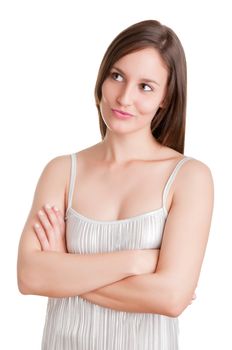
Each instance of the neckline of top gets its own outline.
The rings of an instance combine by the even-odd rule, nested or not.
[[[168,213],[168,212],[165,205],[167,192],[168,191],[168,187],[171,185],[171,181],[174,176],[175,178],[175,172],[179,169],[177,168],[181,165],[182,161],[189,159],[193,159],[193,157],[191,157],[184,155],[177,163],[174,168],[166,183],[164,188],[162,197],[163,197],[162,201],[163,205],[159,208],[151,211],[146,212],[133,216],[122,219],[108,220],[99,220],[90,218],[80,213],[76,210],[70,205],[68,207],[66,212],[65,219],[67,219],[69,210],[77,217],[82,220],[90,223],[103,224],[115,224],[126,223],[128,222],[137,220],[137,219],[145,217],[154,215],[158,213],[163,212],[165,217],[167,217]],[[75,153],[71,154],[72,158],[72,174],[74,173],[76,176],[76,169],[77,155],[78,154]],[[71,192],[69,189],[69,203],[71,203],[72,195],[72,193],[70,194],[73,190],[72,188]],[[74,170],[73,168],[74,165]]]
[[[128,222],[137,220],[141,218],[154,215],[158,213],[163,212],[165,217],[167,217],[168,214],[166,209],[164,206],[157,209],[139,214],[134,216],[128,217],[123,219],[107,220],[99,220],[90,218],[80,213],[73,208],[74,207],[69,207],[67,211],[67,214],[70,211],[76,216],[82,220],[85,221],[92,223],[101,224],[115,224],[126,223]],[[68,215],[66,215],[66,219],[68,216]]]

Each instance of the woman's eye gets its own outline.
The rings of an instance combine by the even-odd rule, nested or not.
[[[152,91],[153,89],[148,85],[144,83],[142,84],[141,85],[143,90],[146,91]]]
[[[111,73],[111,76],[114,80],[121,81],[121,80],[117,78],[120,77],[122,78],[120,74],[116,72],[112,72],[114,73]]]
[[[118,81],[123,81],[123,77],[117,72],[113,72],[109,75],[111,76],[113,80]],[[153,91],[153,89],[148,85],[144,83],[142,83],[141,86],[143,91]]]

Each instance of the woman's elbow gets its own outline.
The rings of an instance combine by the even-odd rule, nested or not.
[[[183,293],[179,293],[178,291],[174,291],[170,293],[171,295],[168,304],[168,309],[167,311],[170,317],[179,317],[187,307],[190,303],[190,301],[188,297],[182,292]]]
[[[29,275],[28,269],[24,268],[20,266],[19,268],[18,266],[17,276],[17,280],[18,288],[20,293],[26,295],[30,295],[34,294],[33,280]]]
[[[32,261],[27,261],[21,262],[23,261],[18,261],[17,268],[17,282],[18,288],[20,293],[26,295],[33,295],[38,294],[37,291],[38,286],[39,282],[39,277],[35,270],[34,268],[33,270],[33,265]]]
[[[191,302],[187,303],[186,300],[186,296],[183,295],[183,293],[180,293],[173,288],[170,288],[168,292],[166,289],[166,293],[163,294],[162,304],[163,304],[161,311],[161,314],[166,315],[166,316],[175,318],[179,317],[188,305]],[[157,312],[157,303],[155,306]]]
[[[167,315],[170,317],[174,317],[175,318],[179,317],[182,313],[184,311],[185,307],[184,308],[181,304],[177,303],[173,303],[175,304],[170,305],[167,311]]]
[[[28,295],[33,294],[29,287],[25,281],[23,281],[19,276],[17,281],[18,283],[18,289],[20,293],[24,295]]]

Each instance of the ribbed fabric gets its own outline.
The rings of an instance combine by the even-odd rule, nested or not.
[[[62,298],[49,298],[42,342],[42,350],[178,350],[178,318],[168,317],[163,315],[148,313],[124,312],[102,307],[77,296]],[[177,163],[166,184],[163,193],[163,203],[161,208],[132,217],[119,220],[106,221],[96,220],[86,217],[74,210],[71,206],[76,174],[76,153],[71,155],[71,175],[68,202],[68,207],[66,213],[66,232],[67,248],[70,253],[88,254],[93,253],[100,253],[133,249],[145,249],[160,248],[165,222],[167,217],[166,200],[171,185],[178,171],[183,163],[192,157],[184,157]]]

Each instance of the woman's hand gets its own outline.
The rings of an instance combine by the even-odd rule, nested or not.
[[[59,209],[52,205],[52,207],[48,204],[44,206],[44,211],[43,209],[39,210],[38,214],[39,222],[35,222],[34,229],[36,234],[40,242],[43,251],[67,252],[65,233],[65,222],[62,214]]]
[[[142,274],[153,273],[155,272],[158,261],[160,249],[138,249],[134,250],[135,261],[134,265],[136,268],[135,274],[138,275]]]
[[[34,229],[36,234],[40,242],[43,251],[67,252],[65,233],[65,222],[62,214],[56,206],[45,205],[44,210],[42,209],[38,212],[39,222],[35,222]],[[140,265],[141,271],[137,274],[150,273],[155,271],[158,260],[159,254],[159,249],[145,249],[143,250],[138,250],[134,253],[138,253],[137,258],[139,254],[141,260]],[[196,298],[195,292],[190,302],[191,305]]]

